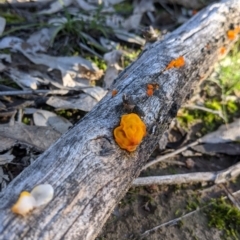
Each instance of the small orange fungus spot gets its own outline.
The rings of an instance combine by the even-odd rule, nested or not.
[[[235,27],[237,28],[227,31],[227,36],[229,40],[234,40],[236,37],[240,32],[240,26]]]
[[[159,85],[156,83],[150,83],[152,84],[147,84],[147,94],[148,96],[152,96],[155,90],[159,89]]]
[[[112,97],[116,96],[118,92],[116,89],[113,89],[112,92]]]
[[[167,66],[165,70],[167,70],[173,68],[179,68],[183,66],[184,66],[185,62],[184,57],[182,56],[179,57],[171,61]]]
[[[227,36],[229,40],[234,40],[236,36],[236,34],[235,30],[230,30],[227,32]]]
[[[154,86],[151,84],[147,84],[147,94],[148,96],[152,96],[154,92]]]
[[[147,94],[148,96],[152,96],[154,92],[153,89],[147,89]]]
[[[147,89],[154,89],[154,88],[153,84],[147,84]]]
[[[192,15],[198,14],[196,13],[199,11],[195,10],[192,10]]]
[[[124,115],[121,117],[120,126],[116,127],[114,130],[114,136],[115,140],[119,146],[119,147],[128,151],[129,152],[135,151],[137,147],[141,142],[143,138],[146,134],[146,126],[145,124],[138,115],[134,113],[129,113],[131,114]]]
[[[226,48],[225,47],[221,47],[220,50],[220,54],[222,55],[226,53]]]
[[[13,213],[19,214],[23,216],[24,216],[29,212],[35,207],[35,200],[32,195],[28,192],[27,191],[23,191],[20,195],[18,200],[15,204],[11,209]]]

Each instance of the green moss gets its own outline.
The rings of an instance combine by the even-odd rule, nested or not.
[[[60,110],[56,112],[57,114],[58,115],[63,117],[67,119],[71,118],[73,116],[73,112],[76,110]]]
[[[239,111],[239,107],[235,101],[228,101],[227,104],[226,108],[227,106],[227,111],[232,114],[233,114]]]
[[[240,60],[239,62],[240,56],[240,52],[239,50],[240,46],[240,42],[238,42],[228,56],[220,62],[219,66],[217,69],[218,76],[219,76],[217,80],[218,80],[221,87],[224,95],[230,95],[234,94],[235,91],[240,91],[240,77],[239,66]]]
[[[83,112],[77,109],[68,109],[64,110],[59,110],[54,112],[59,116],[63,117],[73,123],[77,122],[80,118],[80,117],[84,116],[85,112]],[[54,111],[54,109],[49,109],[49,111]]]
[[[106,62],[102,59],[98,58],[100,57],[94,56],[87,56],[86,59],[96,64],[98,68],[104,70],[102,71],[106,71],[107,67],[107,66]]]
[[[21,89],[14,81],[6,77],[4,78],[0,78],[0,84],[10,87],[17,89],[15,90]]]
[[[191,125],[193,125],[198,122],[201,122],[203,125],[201,132],[202,134],[214,130],[216,127],[216,119],[218,123],[220,121],[219,117],[218,117],[213,114],[204,112],[200,110],[188,110],[186,109],[182,111],[182,113],[177,118],[182,127],[186,128],[187,129],[191,127]]]
[[[136,60],[141,51],[139,48],[139,50],[129,49],[127,47],[123,47],[124,52],[125,51],[123,63],[123,67],[125,68],[135,60]]]
[[[180,220],[177,222],[177,226],[180,228],[182,228],[184,225],[184,221],[182,220]]]
[[[175,214],[176,217],[180,217],[182,214],[182,210],[181,209],[177,209],[174,214]]]
[[[1,9],[0,13],[1,17],[5,18],[7,24],[14,23],[20,23],[25,21],[25,19],[24,18],[20,16],[15,13],[13,13],[9,10],[8,10],[4,12]]]
[[[116,4],[115,3],[114,8],[116,12],[117,13],[127,15],[131,15],[131,14],[133,11],[133,4],[127,1],[125,1],[118,4]]]
[[[228,237],[232,237],[232,239],[240,239],[240,211],[235,207],[228,203],[222,198],[216,200],[212,200],[211,205],[205,212],[207,215],[209,221],[208,225],[211,227],[214,227],[220,230],[224,230],[224,235]]]
[[[29,119],[31,118],[24,117],[22,121],[24,124],[29,125],[30,125],[31,120]]]
[[[199,202],[195,199],[191,200],[187,200],[187,203],[186,208],[188,211],[192,211],[196,210],[199,206]]]

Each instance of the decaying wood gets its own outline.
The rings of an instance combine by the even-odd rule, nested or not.
[[[113,98],[110,91],[99,104],[74,127],[65,134],[36,160],[31,166],[27,168],[15,179],[10,183],[5,191],[0,196],[0,233],[1,239],[72,239],[94,239],[111,213],[114,207],[124,195],[127,190],[131,185],[133,179],[136,178],[170,122],[189,93],[194,83],[206,77],[219,58],[219,49],[225,45],[230,48],[233,42],[226,37],[227,31],[232,27],[240,24],[240,0],[229,0],[209,7],[193,17],[190,21],[166,37],[163,41],[155,43],[143,51],[137,61],[123,71],[113,84],[113,89],[118,89],[118,94]],[[119,124],[120,116],[126,112],[122,106],[122,94],[130,95],[146,115],[143,119],[147,126],[148,133],[136,151],[130,154],[118,147],[113,139],[113,129]],[[54,187],[55,193],[54,198],[48,205],[35,210],[28,216],[24,218],[15,215],[9,210],[22,190],[30,190],[36,185],[41,183],[49,183]],[[163,71],[172,59],[177,58],[183,54],[186,64],[180,68]],[[158,83],[160,87],[151,97],[146,97],[146,85],[151,82]]]
[[[141,177],[138,178],[133,181],[132,186],[135,187],[151,185],[155,184],[160,185],[174,185],[187,184],[191,184],[205,182],[214,182],[215,184],[219,184],[227,182],[239,176],[240,172],[240,163],[238,163],[234,165],[225,170],[221,171],[213,172],[200,172],[181,174],[169,175],[163,176]]]

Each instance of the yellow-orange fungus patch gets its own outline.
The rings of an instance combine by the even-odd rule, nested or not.
[[[149,97],[153,95],[154,92],[153,89],[147,89],[147,94]]]
[[[154,86],[151,84],[147,84],[147,94],[148,96],[152,96],[154,92]]]
[[[167,66],[165,70],[167,70],[173,68],[179,68],[183,66],[184,66],[185,62],[184,57],[182,56],[179,57],[171,61]]]
[[[153,95],[154,91],[159,89],[159,84],[157,83],[150,83],[152,84],[147,84],[147,91],[146,92],[149,97]]]
[[[19,214],[23,216],[24,216],[29,212],[35,207],[35,200],[32,195],[28,192],[27,191],[23,191],[20,195],[18,200],[12,208],[13,209],[11,209],[13,213]]]
[[[231,30],[227,31],[227,36],[229,40],[234,40],[240,32],[240,26],[237,26],[237,27]]]
[[[230,30],[227,32],[227,36],[229,40],[234,40],[236,36],[236,34],[235,30]]]
[[[137,147],[141,142],[143,138],[146,134],[146,126],[145,124],[138,115],[134,113],[129,113],[131,114],[124,115],[121,117],[120,126],[116,127],[114,130],[114,136],[115,140],[120,147],[121,148],[126,150],[130,152],[135,151]]]
[[[113,89],[112,92],[112,97],[116,96],[118,92],[116,89]]]
[[[221,47],[220,50],[220,54],[222,55],[226,53],[226,48],[225,47]]]

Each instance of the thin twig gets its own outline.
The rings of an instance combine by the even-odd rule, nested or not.
[[[222,188],[223,187],[226,194],[228,198],[232,203],[232,204],[240,210],[240,207],[238,202],[234,196],[224,184],[221,184]]]
[[[140,239],[142,239],[142,238],[147,236],[151,233],[154,232],[160,228],[163,227],[175,225],[184,218],[189,216],[195,213],[201,209],[199,208],[197,208],[197,209],[182,216],[169,221],[155,227],[151,229],[146,231],[142,234],[141,233]],[[206,207],[205,205],[203,208]]]
[[[6,91],[0,92],[0,96],[20,95],[24,95],[39,94],[67,94],[72,90],[18,90],[16,91]],[[92,86],[87,86],[85,87],[81,87],[81,89],[92,88]]]
[[[191,147],[198,145],[201,141],[201,139],[198,139],[198,140],[192,143],[177,150],[173,152],[160,157],[146,164],[142,169],[143,170],[144,170],[152,165],[160,162],[165,160],[166,159],[174,156],[186,150]]]
[[[182,166],[186,166],[186,164],[182,162],[178,161],[170,160],[165,159],[167,160],[163,160],[160,162],[164,163],[169,164]]]
[[[219,184],[227,182],[232,179],[237,177],[240,173],[240,162],[238,162],[238,163],[224,170],[216,172],[199,172],[195,173],[179,174],[162,176],[146,177],[141,177],[137,178],[132,182],[132,186],[143,186],[156,184],[158,185],[162,185],[166,184],[167,185],[174,184],[178,185],[181,184],[192,183],[207,182],[211,181],[215,183],[215,184]]]

